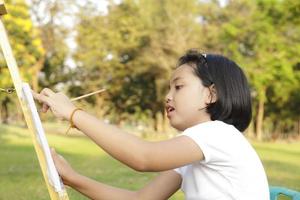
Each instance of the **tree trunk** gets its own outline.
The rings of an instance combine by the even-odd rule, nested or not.
[[[0,105],[0,123],[2,123],[2,102]]]
[[[9,98],[6,97],[4,100],[3,102],[2,100],[2,104],[1,108],[2,106],[1,113],[2,123],[7,124],[8,124],[8,120],[9,116],[8,109]]]
[[[256,136],[258,140],[258,141],[262,141],[263,137],[263,126],[264,110],[264,105],[265,101],[264,97],[259,97],[258,108],[257,108],[256,125]]]
[[[31,68],[33,68],[33,72],[31,84],[32,84],[32,89],[35,91],[39,91],[38,80],[39,74],[44,65],[45,59],[44,55],[43,57],[39,59],[37,63]]]
[[[299,117],[298,122],[297,134],[300,135],[300,119]]]
[[[157,116],[155,112],[153,110],[152,112],[152,118],[154,123],[153,124],[153,128],[156,133],[158,131],[158,127]]]
[[[97,96],[96,97],[96,106],[95,104],[96,108],[96,114],[99,118],[103,118],[105,111],[103,108],[104,104],[104,100],[103,97]]]
[[[254,139],[255,138],[254,123],[252,119],[248,127],[245,132],[245,135],[250,138]]]

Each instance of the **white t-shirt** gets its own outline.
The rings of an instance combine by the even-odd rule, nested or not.
[[[190,138],[200,147],[204,155],[204,160],[195,162],[191,164],[175,169],[175,171],[181,175],[182,179],[181,189],[185,194],[185,199],[190,200],[269,200],[269,188],[265,172],[261,162],[258,156],[253,148],[240,131],[233,126],[220,121],[211,121],[209,122],[202,123],[187,129],[181,134]]]

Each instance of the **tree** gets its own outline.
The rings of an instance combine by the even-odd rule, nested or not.
[[[171,71],[175,67],[178,56],[188,48],[199,46],[197,34],[198,25],[196,19],[197,1],[190,1],[186,2],[165,0],[155,4],[148,1],[137,1],[128,0],[120,2],[122,4],[110,4],[108,15],[93,15],[94,12],[86,8],[81,13],[77,39],[78,45],[76,57],[82,79],[83,88],[87,88],[92,85],[98,87],[109,87],[109,99],[113,104],[113,108],[119,121],[123,119],[122,115],[128,117],[129,112],[131,116],[139,112],[150,113],[149,117],[153,118],[155,122],[154,127],[158,127],[159,120],[164,113],[164,95],[166,91]],[[182,10],[187,10],[190,12],[182,12]]]
[[[294,91],[295,77],[293,72],[293,68],[297,62],[297,58],[299,54],[299,46],[295,45],[291,47],[291,42],[297,42],[296,37],[297,33],[293,33],[290,28],[292,24],[297,25],[291,20],[287,20],[286,13],[291,18],[291,11],[297,11],[294,6],[300,6],[293,2],[272,0],[274,1],[269,1],[260,0],[254,1],[247,1],[242,0],[238,1],[229,1],[225,7],[221,7],[217,4],[209,4],[204,11],[205,20],[209,30],[221,29],[215,36],[215,43],[220,51],[232,58],[244,68],[249,78],[253,96],[256,131],[257,137],[260,141],[263,137],[263,127],[265,115],[265,106],[270,107],[270,103],[276,102],[276,108],[273,106],[268,114],[268,118],[272,114],[278,114],[277,110],[289,100],[290,94]],[[294,5],[287,9],[287,5]],[[292,37],[288,36],[290,33]]]
[[[29,14],[28,7],[23,0],[12,1],[8,0],[10,1],[6,1],[6,6],[9,13],[3,17],[3,20],[7,30],[11,45],[21,73],[24,81],[28,82],[32,85],[36,85],[36,79],[33,78],[37,73],[35,66],[38,62],[39,58],[44,55],[44,50],[42,47],[41,42],[38,31],[33,25]],[[0,93],[0,101],[1,113],[4,118],[1,120],[5,123],[8,123],[9,111],[8,103],[17,103],[15,95],[8,95],[5,93]],[[12,87],[12,83],[10,75],[3,56],[1,56],[0,79],[0,86],[3,88]]]
[[[30,6],[31,16],[38,30],[39,30],[43,48],[45,49],[44,55],[40,57],[38,62],[35,66],[38,75],[33,78],[36,80],[33,87],[37,92],[39,89],[39,87],[50,87],[54,89],[56,85],[61,84],[67,81],[71,76],[70,70],[66,64],[66,60],[69,56],[70,52],[67,45],[65,40],[69,37],[71,27],[68,27],[63,20],[68,17],[72,16],[72,13],[76,6],[76,3],[69,1],[51,1],[33,0],[29,1]]]

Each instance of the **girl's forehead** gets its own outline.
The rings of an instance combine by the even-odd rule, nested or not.
[[[173,73],[172,72],[171,80],[172,82],[172,80],[177,78],[178,77],[183,78],[187,77],[194,76],[193,67],[190,66],[186,64],[184,64],[175,69]]]

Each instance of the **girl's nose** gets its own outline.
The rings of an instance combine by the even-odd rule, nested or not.
[[[173,98],[172,97],[171,91],[169,88],[169,90],[165,97],[165,102],[167,103],[171,102]]]
[[[168,103],[172,101],[172,99],[170,95],[170,93],[168,93],[165,98],[165,102]]]

